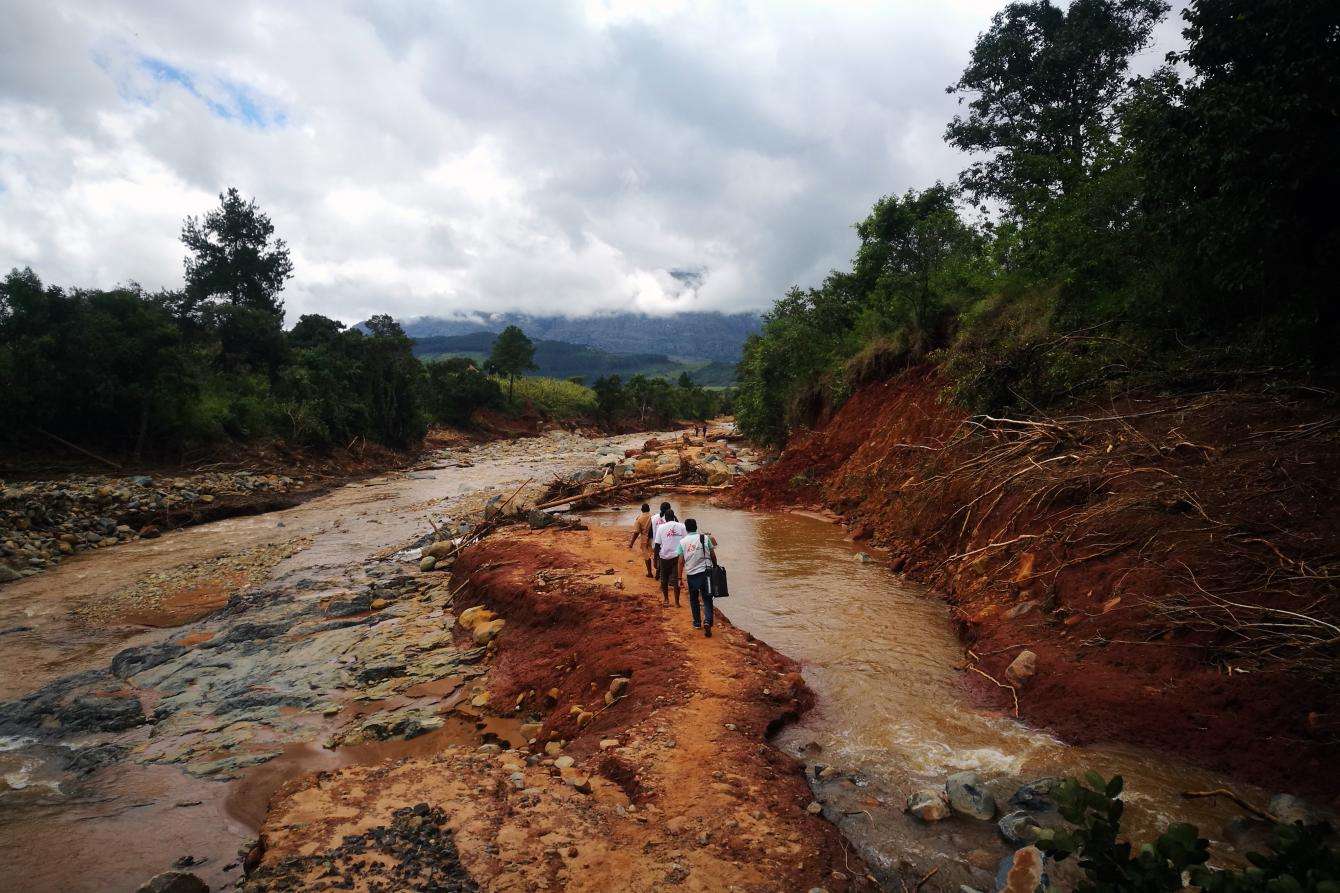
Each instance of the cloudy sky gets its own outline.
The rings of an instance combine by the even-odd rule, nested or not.
[[[813,6],[778,2],[695,3],[610,0],[579,2],[267,2],[192,3],[7,0],[0,36],[0,268],[29,265],[49,283],[104,287],[134,279],[149,288],[181,285],[181,218],[206,211],[229,184],[256,198],[291,247],[297,272],[285,294],[290,316],[315,311],[353,322],[377,311],[409,316],[479,309],[579,315],[597,310],[763,309],[791,283],[812,284],[854,251],[851,226],[879,195],[954,177],[965,160],[940,140],[956,101],[945,93],[1001,0],[910,0]]]

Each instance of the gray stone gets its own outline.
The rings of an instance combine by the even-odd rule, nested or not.
[[[13,582],[22,579],[23,575],[6,564],[0,563],[0,583]]]
[[[915,792],[907,798],[907,812],[924,822],[933,822],[947,818],[950,813],[950,808],[948,798],[942,790],[928,788]]]
[[[192,873],[177,871],[169,871],[156,876],[138,888],[137,893],[209,893],[210,889],[201,879]]]
[[[996,816],[996,803],[994,797],[984,788],[980,778],[973,772],[960,772],[949,776],[946,782],[946,792],[951,807],[956,813],[984,821],[989,821]]]
[[[1037,655],[1030,650],[1024,650],[1012,661],[1006,669],[1005,674],[1009,682],[1016,686],[1023,686],[1033,678],[1037,671]]]
[[[1040,812],[1052,810],[1056,808],[1054,797],[1062,782],[1059,777],[1044,777],[1025,784],[1018,788],[1009,799],[1008,804],[1016,809],[1034,812]]]
[[[123,731],[143,724],[146,720],[139,698],[89,695],[75,698],[57,710],[57,717],[66,729],[86,731]]]
[[[1288,794],[1278,794],[1269,801],[1267,811],[1283,824],[1293,824],[1300,823],[1306,826],[1315,825],[1327,820],[1328,816],[1320,810],[1298,797]]]
[[[1041,826],[1033,815],[1025,811],[1018,810],[1005,814],[997,824],[1001,835],[1007,842],[1015,846],[1020,846],[1032,843],[1037,839],[1037,833]]]

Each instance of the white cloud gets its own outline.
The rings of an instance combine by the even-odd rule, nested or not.
[[[796,4],[578,0],[570,5],[515,1],[479,4],[264,2],[177,5],[169,16],[151,0],[110,5],[89,0],[14,0],[0,35],[0,267],[31,265],[47,282],[101,287],[133,279],[151,288],[181,284],[181,218],[206,211],[227,185],[255,196],[293,250],[297,273],[285,295],[290,313],[321,312],[351,321],[379,311],[405,316],[467,309],[581,313],[604,309],[763,308],[793,283],[810,284],[849,259],[855,243],[850,227],[879,195],[954,177],[964,162],[939,138],[955,104],[945,93],[999,2]],[[699,282],[670,275],[684,269],[706,270]]]

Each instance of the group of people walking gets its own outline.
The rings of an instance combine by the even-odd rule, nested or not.
[[[716,562],[716,542],[710,534],[700,531],[694,518],[679,521],[669,502],[662,502],[658,513],[652,514],[649,504],[644,503],[634,523],[634,529],[629,545],[631,550],[641,539],[647,577],[659,580],[665,607],[670,606],[670,592],[673,588],[675,607],[681,605],[681,587],[686,581],[694,629],[701,628],[707,638],[712,636],[713,608],[708,572]]]

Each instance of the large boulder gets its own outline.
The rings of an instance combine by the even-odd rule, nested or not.
[[[952,810],[956,813],[983,821],[989,821],[996,816],[996,801],[992,794],[986,790],[977,774],[972,771],[954,773],[946,780],[946,793]]]
[[[928,788],[915,792],[909,796],[907,802],[907,812],[924,822],[934,822],[947,818],[950,814],[950,806],[948,798],[942,790]]]

